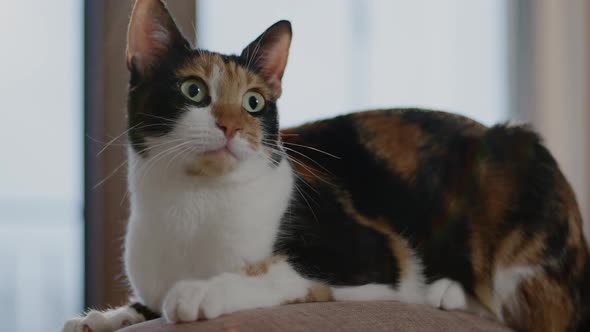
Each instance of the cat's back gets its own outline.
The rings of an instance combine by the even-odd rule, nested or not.
[[[286,150],[298,174],[311,183],[322,182],[322,178],[338,177],[340,181],[349,178],[368,178],[372,177],[391,178],[413,186],[425,176],[431,177],[437,173],[449,171],[449,167],[468,162],[474,157],[474,149],[478,148],[488,131],[487,127],[466,117],[449,113],[416,109],[385,109],[350,114],[306,124],[301,126],[282,130],[282,139]]]
[[[355,113],[284,130],[283,135],[284,145],[298,177],[300,192],[295,194],[294,215],[285,225],[286,232],[294,233],[292,224],[297,222],[300,232],[277,244],[277,248],[289,253],[299,253],[293,260],[296,264],[322,266],[322,274],[313,277],[336,279],[343,284],[394,281],[402,270],[382,268],[392,265],[392,258],[384,254],[395,241],[403,243],[421,260],[426,281],[444,277],[459,281],[469,294],[474,294],[489,308],[502,308],[502,285],[521,273],[543,273],[559,279],[556,293],[565,292],[580,293],[588,268],[587,246],[583,238],[581,217],[574,193],[554,159],[537,134],[525,126],[498,125],[489,127],[459,115],[413,109],[401,109]],[[578,306],[589,299],[585,292],[582,298],[574,297],[570,305]],[[306,256],[309,247],[325,255]],[[370,276],[362,273],[367,270],[379,271]]]

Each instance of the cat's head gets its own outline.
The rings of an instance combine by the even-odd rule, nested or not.
[[[182,35],[164,4],[159,0],[136,0],[128,31],[127,66],[131,73],[128,103],[128,134],[132,148],[131,152],[142,162],[172,164],[181,167],[167,167],[166,170],[179,171],[196,176],[218,176],[230,173],[242,164],[255,161],[273,167],[280,159],[279,148],[280,144],[277,107],[276,103],[281,94],[281,80],[286,66],[291,39],[291,27],[288,21],[280,21],[273,25],[243,50],[240,55],[225,55],[204,50],[192,49],[191,45]]]

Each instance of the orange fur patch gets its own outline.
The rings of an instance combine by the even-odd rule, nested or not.
[[[315,283],[308,290],[308,292],[304,298],[286,301],[284,304],[302,303],[311,302],[324,302],[333,300],[333,296],[331,288],[325,284]],[[260,276],[267,273],[272,265],[286,261],[286,256],[272,256],[264,260],[252,264],[248,264],[242,268],[242,273],[248,276]]]
[[[252,264],[248,264],[242,268],[242,273],[248,276],[258,276],[266,274],[271,266],[278,263],[286,261],[286,256],[271,256],[266,259]]]
[[[412,182],[415,180],[418,158],[417,154],[420,143],[426,139],[425,133],[413,124],[404,122],[399,116],[391,114],[385,114],[378,111],[364,112],[357,115],[358,121],[361,127],[361,140],[369,150],[373,151],[380,158],[388,162],[390,168],[395,174],[399,174],[403,179]]]
[[[220,176],[228,173],[237,167],[237,160],[226,151],[211,151],[203,154],[190,165],[186,169],[186,174],[193,176]]]
[[[309,289],[307,294],[304,298],[300,299],[291,300],[284,303],[285,304],[307,303],[312,302],[328,302],[334,300],[333,295],[332,289],[328,286],[323,284],[316,283]]]

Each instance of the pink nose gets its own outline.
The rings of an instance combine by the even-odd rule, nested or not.
[[[233,138],[236,134],[236,133],[242,129],[239,126],[231,124],[223,124],[219,122],[215,124],[223,131],[225,136],[228,140]]]

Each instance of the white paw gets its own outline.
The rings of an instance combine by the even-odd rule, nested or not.
[[[232,311],[229,305],[232,300],[229,293],[236,289],[228,283],[231,282],[231,275],[227,274],[227,275],[224,274],[219,277],[210,281],[210,286],[203,299],[201,304],[202,316],[207,319],[212,319]]]
[[[199,310],[203,299],[208,288],[208,283],[203,281],[179,281],[169,290],[164,300],[162,311],[167,321],[172,322],[185,322],[194,321],[199,318]]]
[[[446,279],[440,279],[436,281],[429,286],[427,298],[429,304],[442,309],[449,310],[463,310],[467,308],[467,297],[461,285],[454,281],[444,278]]]
[[[248,308],[251,306],[244,306],[242,302],[248,302],[249,293],[246,285],[239,275],[227,273],[224,273],[208,281],[181,281],[176,283],[170,290],[165,298],[162,311],[166,319],[170,322],[183,322],[194,321],[200,318],[211,319],[239,310]]]
[[[84,317],[79,317],[71,319],[65,322],[62,332],[112,332],[129,325],[133,324],[136,319],[131,313],[123,311],[114,312],[110,315],[97,311],[91,311]]]

